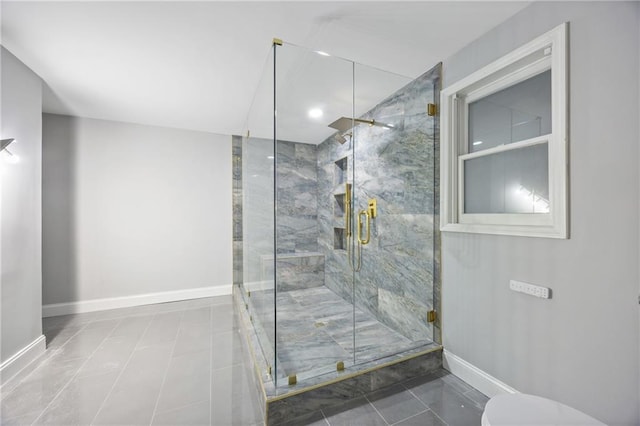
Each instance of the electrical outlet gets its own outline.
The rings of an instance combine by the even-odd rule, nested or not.
[[[540,298],[549,299],[551,298],[551,290],[548,288],[535,285],[524,282],[514,280],[510,280],[510,289],[514,291],[519,292]]]

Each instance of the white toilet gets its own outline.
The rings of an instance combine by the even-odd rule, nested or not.
[[[523,394],[505,394],[496,396],[490,399],[486,406],[481,419],[481,426],[502,426],[533,425],[540,426],[544,425],[601,426],[605,424],[575,409],[555,401],[533,395]]]

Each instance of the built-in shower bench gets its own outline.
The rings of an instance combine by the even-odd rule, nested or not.
[[[284,291],[304,289],[323,286],[325,282],[324,274],[325,272],[325,254],[318,252],[299,252],[295,253],[287,253],[277,254],[275,263],[277,270],[278,291]],[[273,280],[274,255],[261,255],[262,277],[263,281]]]

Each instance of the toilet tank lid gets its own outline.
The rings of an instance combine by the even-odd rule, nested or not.
[[[493,426],[508,425],[569,425],[592,426],[606,426],[605,424],[575,409],[561,403],[538,396],[526,394],[506,394],[496,396],[490,399],[485,408],[483,415],[484,424]]]

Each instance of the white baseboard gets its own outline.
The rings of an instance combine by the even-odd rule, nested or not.
[[[232,285],[222,285],[224,286],[207,287],[191,289],[144,294],[140,295],[98,299],[74,302],[43,305],[42,309],[42,316],[47,317],[70,314],[81,313],[137,306],[160,303],[226,295],[232,295]]]
[[[492,397],[501,394],[507,394],[520,393],[515,389],[459,357],[446,350],[443,351],[443,364],[444,368],[465,382],[489,397]]]
[[[46,340],[44,335],[42,335],[8,359],[0,364],[0,386],[3,387],[12,379],[18,376],[20,372],[30,365],[34,361],[44,354],[46,349]]]

